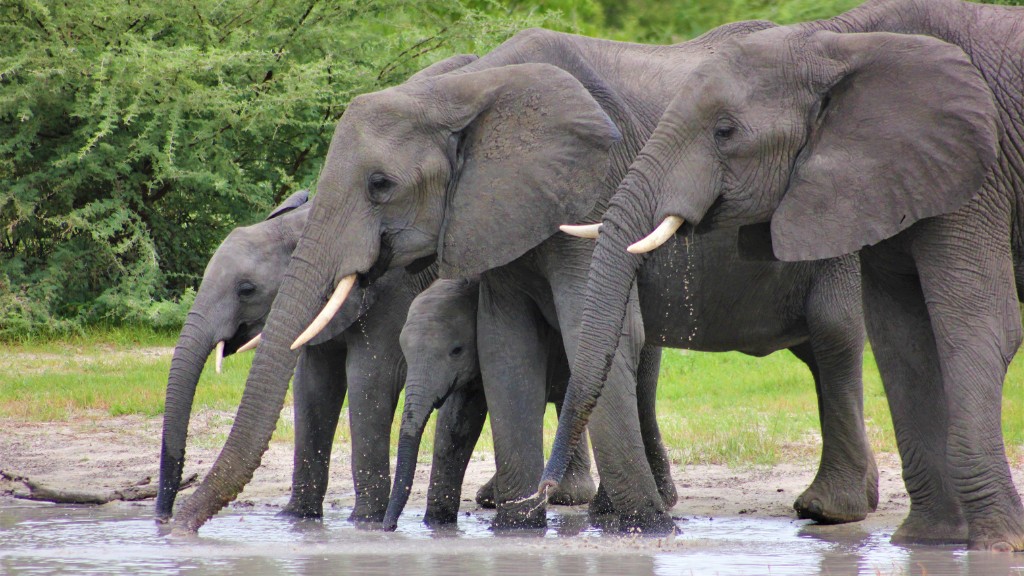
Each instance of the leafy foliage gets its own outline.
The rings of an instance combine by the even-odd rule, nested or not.
[[[496,4],[443,0],[426,3],[403,0],[314,0],[287,2],[224,0],[71,3],[27,0],[0,4],[0,35],[5,39],[0,61],[0,335],[7,339],[38,332],[63,334],[95,321],[157,323],[183,314],[190,302],[179,300],[186,288],[197,285],[210,254],[231,228],[254,221],[294,189],[313,186],[337,119],[352,96],[392,85],[431,62],[456,53],[483,53],[522,27],[546,23],[542,15],[513,16]]]
[[[0,220],[0,339],[66,335],[94,323],[173,327],[181,324],[209,256],[231,228],[258,220],[274,204],[301,186],[313,189],[335,125],[351,97],[391,85],[431,63],[456,53],[484,53],[519,29],[535,25],[613,39],[655,43],[680,42],[728,21],[761,18],[784,23],[831,16],[856,5],[858,0],[436,0],[136,0],[129,2],[59,2],[55,0],[8,0],[0,4]],[[1013,5],[1024,0],[995,0]]]

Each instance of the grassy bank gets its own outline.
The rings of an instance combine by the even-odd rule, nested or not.
[[[673,459],[678,463],[772,464],[794,458],[816,459],[821,445],[813,383],[807,368],[787,351],[757,359],[737,353],[711,354],[670,350],[663,360],[658,399],[659,420]],[[135,414],[158,417],[163,411],[165,386],[175,335],[119,329],[68,341],[0,347],[0,418],[37,421],[53,421]],[[227,357],[222,375],[214,372],[211,358],[197,388],[196,409],[235,412],[252,356]],[[879,452],[896,452],[887,404],[871,354],[865,360],[865,415],[872,444]],[[1003,427],[1012,460],[1024,458],[1024,359],[1014,361],[1004,391]],[[544,422],[549,446],[556,424],[554,409],[550,406]],[[289,442],[293,435],[290,422],[281,422],[275,439]],[[336,444],[347,445],[350,439],[346,417],[336,435]],[[492,451],[489,429],[485,429],[478,450]],[[428,436],[420,458],[427,458],[431,444]],[[393,437],[397,439],[397,417]]]

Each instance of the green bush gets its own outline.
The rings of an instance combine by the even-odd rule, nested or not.
[[[88,323],[168,323],[181,312],[184,290],[197,285],[208,257],[231,228],[254,221],[296,188],[313,187],[336,122],[352,96],[392,85],[429,63],[459,52],[483,53],[522,27],[545,24],[543,15],[512,15],[502,6],[487,2],[380,0],[276,2],[225,0],[72,3],[28,0],[0,4],[0,169],[0,338],[67,334]]]

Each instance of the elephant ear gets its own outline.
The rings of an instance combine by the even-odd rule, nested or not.
[[[956,211],[976,195],[997,156],[1001,134],[994,100],[987,83],[959,47],[929,37],[880,33],[840,34],[819,31],[806,40],[810,51],[835,65],[807,67],[830,77],[806,82],[827,89],[805,146],[797,161],[786,192],[771,221],[772,246],[780,260],[807,260],[840,256],[889,238],[922,219]]]
[[[439,77],[432,87],[442,122],[458,140],[454,163],[453,187],[449,187],[439,255],[441,274],[446,277],[468,277],[510,262],[557,232],[559,224],[579,221],[591,211],[601,197],[610,162],[609,148],[621,139],[618,129],[584,86],[568,72],[547,64],[520,64]]]
[[[266,220],[272,219],[297,208],[305,204],[309,198],[309,191],[305,189],[296,192],[291,195],[268,215]]]

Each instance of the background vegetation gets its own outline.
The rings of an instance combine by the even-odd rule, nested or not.
[[[535,25],[628,41],[667,43],[684,40],[725,22],[762,17],[783,23],[834,15],[859,3],[855,0],[485,0],[196,0],[81,2],[47,0],[0,1],[0,246],[0,341],[63,337],[93,325],[136,325],[175,330],[182,322],[209,256],[231,228],[257,221],[277,202],[302,186],[313,189],[334,125],[353,96],[394,84],[430,63],[456,53],[484,53],[519,29]]]
[[[786,350],[759,359],[738,353],[702,353],[666,350],[663,358],[658,397],[658,420],[675,464],[771,465],[782,462],[813,462],[820,454],[821,440],[813,381],[807,368]],[[58,421],[126,415],[158,416],[163,412],[165,388],[174,336],[155,334],[149,331],[120,329],[56,342],[0,347],[0,387],[0,420],[29,421]],[[249,354],[225,358],[223,374],[215,374],[211,358],[199,382],[193,415],[206,411],[210,417],[229,423],[238,405],[253,355]],[[1007,450],[1012,466],[1024,465],[1024,356],[1018,356],[1011,365],[1004,390],[1002,421]],[[875,452],[897,453],[887,403],[871,352],[864,360],[865,423]],[[350,429],[345,408],[334,440],[341,450],[350,450]],[[545,448],[550,448],[558,419],[550,405],[545,418]],[[294,440],[291,417],[281,417],[275,439],[282,442]],[[429,425],[419,455],[428,462],[432,451],[433,425]],[[476,450],[493,453],[491,433],[485,427]],[[197,440],[219,448],[226,438],[216,436]],[[397,443],[400,418],[393,419],[392,448]]]

